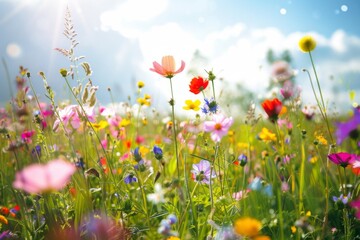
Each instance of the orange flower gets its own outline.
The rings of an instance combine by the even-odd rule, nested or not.
[[[278,119],[278,115],[281,113],[282,113],[283,108],[282,103],[279,99],[275,98],[272,100],[265,100],[262,104],[263,109],[264,109],[268,116],[271,121],[274,122]]]
[[[183,61],[181,61],[181,65],[179,69],[175,71],[175,61],[173,56],[166,56],[162,57],[162,62],[161,66],[158,62],[154,61],[153,64],[153,68],[150,68],[150,70],[155,72],[167,78],[172,78],[174,75],[183,71],[185,67],[185,62]]]
[[[244,217],[235,221],[234,226],[234,230],[235,232],[243,237],[250,237],[250,238],[258,236],[262,226],[261,222],[256,219],[248,217]]]

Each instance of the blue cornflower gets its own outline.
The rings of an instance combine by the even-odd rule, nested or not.
[[[136,147],[134,150],[133,155],[136,162],[140,162],[142,159],[141,153],[140,152],[139,147]]]
[[[204,100],[205,102],[202,108],[201,107],[202,112],[206,114],[209,113],[213,113],[215,114],[218,110],[218,105],[214,99],[213,98],[209,99],[205,98]]]
[[[153,149],[153,153],[155,154],[155,158],[158,160],[162,160],[163,156],[163,152],[161,148],[157,146],[154,146]]]
[[[124,178],[124,182],[127,184],[129,184],[133,182],[137,182],[138,180],[133,174],[129,174]]]

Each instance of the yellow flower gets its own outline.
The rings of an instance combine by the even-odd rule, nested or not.
[[[259,235],[260,229],[261,231],[262,226],[261,222],[253,218],[248,217],[244,217],[235,221],[234,226],[234,231],[238,234],[244,237],[251,237],[251,238],[256,236]]]
[[[200,100],[196,100],[194,101],[190,100],[186,100],[185,103],[187,105],[182,108],[185,110],[190,110],[199,111],[200,109],[200,104],[201,104]]]
[[[300,39],[299,44],[299,48],[304,52],[310,52],[315,49],[316,45],[316,42],[313,37],[312,37],[308,35],[309,36],[304,36],[304,37]]]
[[[7,226],[8,222],[8,221],[5,216],[1,215],[0,216],[0,223],[6,224]]]
[[[109,125],[107,121],[101,120],[100,122],[96,123],[90,123],[92,127],[93,127],[95,131],[98,131],[105,128]]]
[[[125,127],[129,125],[130,125],[131,121],[129,119],[123,118],[119,124],[120,127]]]
[[[315,137],[318,142],[322,145],[327,145],[328,143],[326,139],[321,135],[318,135]]]
[[[148,94],[144,94],[144,98],[147,100],[151,99],[151,96]]]
[[[149,148],[145,147],[146,146],[142,146],[139,148],[139,152],[141,153],[141,156],[144,156],[150,151]]]
[[[150,106],[151,104],[149,100],[145,98],[138,98],[137,101],[141,106],[146,105],[146,106]]]
[[[169,236],[171,237],[167,238],[167,240],[180,240],[180,238],[173,236]]]
[[[277,140],[276,135],[266,128],[262,128],[262,130],[258,135],[261,140],[266,141],[275,141]]]
[[[65,68],[61,68],[59,71],[62,77],[66,77],[68,72],[67,71]]]
[[[318,158],[315,156],[314,156],[310,158],[309,161],[309,162],[313,164],[317,162]]]
[[[311,216],[311,211],[307,211],[306,214],[306,216],[309,216],[307,217]]]
[[[143,125],[147,125],[148,123],[148,121],[146,117],[143,117],[142,119],[142,123]]]
[[[291,231],[293,234],[296,233],[297,229],[295,226],[291,226]]]
[[[143,81],[138,81],[137,83],[137,87],[140,89],[144,87],[144,85],[145,85]]]

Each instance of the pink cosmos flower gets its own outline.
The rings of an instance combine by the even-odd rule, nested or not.
[[[18,189],[23,190],[31,194],[38,194],[46,192],[55,191],[61,190],[69,181],[71,176],[73,175],[76,170],[75,165],[65,161],[61,159],[56,159],[51,161],[46,164],[33,164],[26,167],[20,171],[16,173],[16,178],[13,183],[13,187]]]
[[[74,105],[70,105],[63,108],[65,109],[59,110],[59,117],[61,118],[56,119],[53,126],[53,131],[57,131],[61,121],[63,123],[67,131],[69,131],[68,127],[70,122],[70,124],[72,128],[77,129],[80,127],[81,123],[82,122],[81,117],[86,115],[90,122],[95,122],[95,117],[94,108],[85,106],[83,108],[85,112],[84,113],[82,109],[80,106]]]
[[[205,121],[204,124],[204,131],[207,132],[211,132],[211,139],[215,142],[220,142],[221,138],[225,135],[226,135],[233,122],[233,121],[232,117],[228,118],[221,114],[215,114],[217,115],[213,115],[213,117],[212,121]]]
[[[242,190],[238,192],[234,192],[232,195],[232,198],[237,201],[241,201],[239,200],[246,198],[248,193],[251,191],[248,189],[246,190]]]
[[[181,61],[181,65],[179,69],[175,71],[175,61],[173,56],[166,56],[162,57],[162,62],[161,66],[158,62],[154,61],[153,64],[153,68],[150,68],[150,70],[155,72],[167,78],[172,78],[174,75],[183,71],[185,67],[185,62],[183,61]]]

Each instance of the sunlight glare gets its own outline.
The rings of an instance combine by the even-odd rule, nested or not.
[[[12,58],[16,58],[20,56],[22,51],[20,46],[16,43],[11,43],[7,45],[6,50],[7,54]]]

